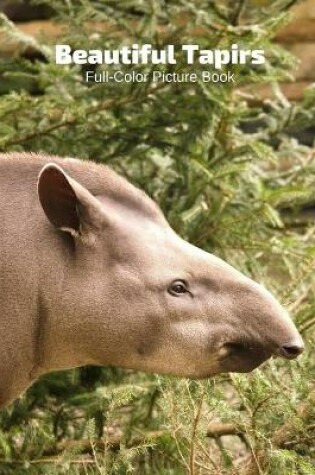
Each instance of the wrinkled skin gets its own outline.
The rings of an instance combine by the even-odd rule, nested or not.
[[[249,372],[273,355],[295,358],[303,349],[303,342],[287,313],[267,290],[220,259],[184,241],[170,227],[159,209],[148,196],[105,167],[72,159],[13,154],[0,156],[0,217],[3,224],[0,239],[0,315],[3,332],[0,352],[1,404],[6,404],[15,398],[40,375],[52,371],[89,364],[109,365],[196,378],[232,371]]]

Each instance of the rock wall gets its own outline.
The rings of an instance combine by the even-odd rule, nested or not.
[[[315,82],[315,0],[305,0],[294,8],[292,11],[294,15],[294,20],[278,34],[277,41],[296,56],[300,59],[300,63],[295,72],[296,83],[298,88],[300,82],[302,88],[304,84]]]

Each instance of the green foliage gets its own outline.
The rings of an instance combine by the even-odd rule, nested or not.
[[[286,8],[294,2],[278,0],[261,9],[241,1],[190,1],[181,0],[47,1],[56,13],[56,22],[66,22],[67,27],[58,42],[71,44],[74,48],[109,49],[132,43],[150,43],[158,47],[168,44],[196,43],[206,48],[225,48],[237,43],[244,48],[265,48],[268,63],[257,68],[235,65],[230,68],[237,76],[237,84],[192,83],[186,84],[119,83],[95,84],[83,82],[84,71],[78,66],[55,66],[52,45],[45,37],[41,42],[21,33],[3,16],[0,22],[7,38],[20,41],[18,55],[0,62],[0,148],[4,151],[35,151],[94,160],[110,165],[157,200],[175,229],[186,239],[224,258],[274,291],[292,313],[307,343],[307,352],[295,363],[272,360],[249,375],[223,376],[201,382],[154,376],[111,369],[88,368],[49,375],[41,380],[18,401],[1,413],[0,448],[0,474],[171,474],[238,474],[283,475],[315,473],[314,434],[314,332],[315,294],[314,275],[315,241],[314,237],[315,177],[314,151],[291,136],[315,124],[315,88],[308,88],[301,104],[292,104],[283,96],[277,81],[290,78],[295,60],[271,40],[277,31],[288,19]],[[255,106],[241,87],[272,82],[274,94],[273,99]],[[155,67],[168,72],[202,70],[201,65],[189,66],[180,61],[177,65]],[[39,53],[41,60],[32,62],[20,56],[28,47]],[[121,66],[120,70],[149,72],[151,65]],[[224,434],[212,432],[215,424],[225,430]],[[95,28],[94,21],[106,23],[106,28]]]

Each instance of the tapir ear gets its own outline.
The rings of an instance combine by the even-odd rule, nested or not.
[[[83,237],[94,228],[100,228],[105,221],[105,216],[102,210],[101,203],[85,188],[65,173],[62,168],[57,165],[52,163],[45,166],[40,173],[38,183],[38,196],[43,209],[47,217],[52,224],[64,231],[69,232],[75,237],[79,236]]]

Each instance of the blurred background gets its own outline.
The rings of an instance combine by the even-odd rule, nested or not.
[[[249,375],[230,374],[203,381],[195,381],[107,368],[87,367],[46,376],[0,415],[0,474],[112,474],[315,475],[315,350],[315,274],[315,0],[100,0],[0,1],[0,150],[4,152],[27,151],[76,157],[107,164],[143,189],[159,203],[171,224],[182,237],[210,252],[220,256],[273,291],[290,312],[306,342],[306,351],[297,361],[289,362],[272,359]],[[84,82],[85,66],[56,66],[54,56],[55,43],[70,44],[73,49],[115,49],[125,45],[150,43],[158,49],[167,44],[198,44],[205,49],[225,49],[236,43],[243,49],[266,49],[266,65],[232,65],[226,68],[236,75],[236,83],[115,83],[101,84]],[[153,67],[169,72],[202,71],[202,65],[187,66],[179,56],[177,64]],[[151,65],[119,66],[123,71],[150,72]],[[96,71],[113,70],[113,66],[101,65]]]

